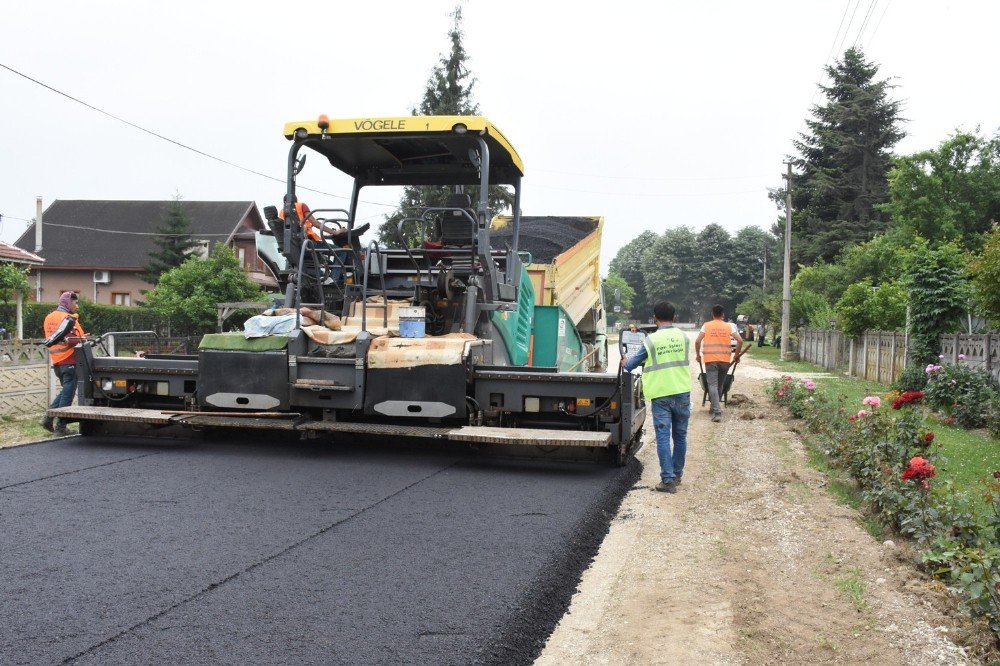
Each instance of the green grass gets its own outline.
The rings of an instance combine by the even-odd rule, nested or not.
[[[858,612],[864,612],[869,610],[864,598],[865,590],[865,586],[864,582],[861,578],[861,569],[857,567],[853,567],[847,571],[847,575],[836,580],[834,584],[836,588],[848,598]]]
[[[973,431],[969,431],[953,426],[948,426],[938,421],[929,425],[935,434],[935,443],[941,443],[941,453],[947,461],[940,467],[939,477],[952,480],[956,488],[973,491],[974,496],[979,496],[982,483],[992,479],[993,472],[1000,469],[1000,442]]]
[[[779,361],[780,351],[779,347],[769,346],[758,347],[755,343],[746,353],[752,358],[769,362],[773,364],[780,370],[790,372],[825,372],[821,370],[817,370],[817,366],[803,361]]]

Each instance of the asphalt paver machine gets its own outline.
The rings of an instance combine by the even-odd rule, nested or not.
[[[596,259],[591,268],[574,268],[573,288],[567,290],[566,307],[551,292],[537,294],[547,266],[541,266],[533,283],[528,267],[536,267],[530,251],[520,248],[523,163],[505,136],[483,117],[438,116],[330,120],[324,117],[285,125],[284,136],[291,142],[283,207],[264,209],[268,230],[258,235],[258,251],[272,269],[285,295],[276,319],[294,320],[284,328],[249,339],[242,332],[205,335],[196,355],[148,354],[145,358],[95,356],[93,343],[82,343],[77,350],[80,404],[48,412],[69,421],[80,421],[82,434],[182,435],[190,432],[237,428],[297,433],[300,437],[353,437],[356,436],[429,438],[537,456],[603,458],[622,465],[641,441],[644,408],[639,377],[606,371],[606,342],[597,323],[604,325]],[[444,205],[406,212],[398,226],[399,248],[367,239],[368,224],[357,224],[357,210],[363,190],[385,186],[434,186],[448,192]],[[344,209],[309,210],[300,200],[298,181],[309,157],[319,159],[353,179],[353,189]],[[513,191],[513,209],[493,236],[487,201],[490,187],[503,184]],[[583,305],[567,297],[587,283],[587,270],[597,285],[598,296]],[[534,229],[559,237],[555,224],[537,218]],[[583,249],[563,252],[562,259],[582,254]],[[593,232],[580,247],[592,247]]]

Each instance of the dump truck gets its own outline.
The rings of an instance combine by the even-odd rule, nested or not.
[[[602,217],[521,216],[519,246],[525,259],[525,267],[535,295],[534,328],[527,364],[533,366],[553,366],[565,371],[582,370],[600,372],[607,370],[607,323],[600,279],[600,252],[604,221]],[[493,238],[499,243],[510,242],[514,223],[512,216],[496,216],[492,222]]]
[[[259,251],[282,285],[283,307],[248,321],[244,332],[205,335],[196,355],[148,354],[143,358],[104,357],[94,352],[103,339],[84,341],[77,349],[79,405],[48,411],[51,416],[78,422],[84,436],[107,434],[174,436],[231,429],[283,432],[303,438],[371,436],[436,440],[495,451],[542,456],[600,458],[623,465],[641,442],[645,410],[639,376],[606,372],[607,349],[598,267],[602,218],[531,218],[520,216],[523,163],[505,135],[481,116],[425,116],[331,120],[322,115],[315,120],[288,123],[287,185],[281,209],[264,207],[267,229],[258,236]],[[370,225],[357,223],[357,213],[363,189],[388,186],[431,186],[448,193],[443,204],[410,211],[396,225],[399,247],[386,247],[364,237]],[[310,210],[300,199],[298,181],[308,155],[353,179],[345,208]],[[511,215],[489,219],[489,188],[504,185],[514,195]]]

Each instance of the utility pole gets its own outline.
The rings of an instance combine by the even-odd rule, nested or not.
[[[790,307],[791,296],[790,289],[791,221],[792,166],[790,162],[784,162],[787,166],[786,185],[786,208],[783,283],[782,310],[782,321],[780,355],[782,361],[786,360],[789,351]]]
[[[765,293],[767,289],[767,241],[768,240],[764,239],[763,244],[763,265],[762,288]]]

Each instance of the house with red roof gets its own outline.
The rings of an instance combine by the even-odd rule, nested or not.
[[[45,260],[37,255],[10,244],[0,241],[0,262],[12,263],[17,265],[30,267],[36,269],[44,264]],[[19,292],[15,292],[16,308],[16,338],[20,339],[23,338],[23,305],[24,295]]]

